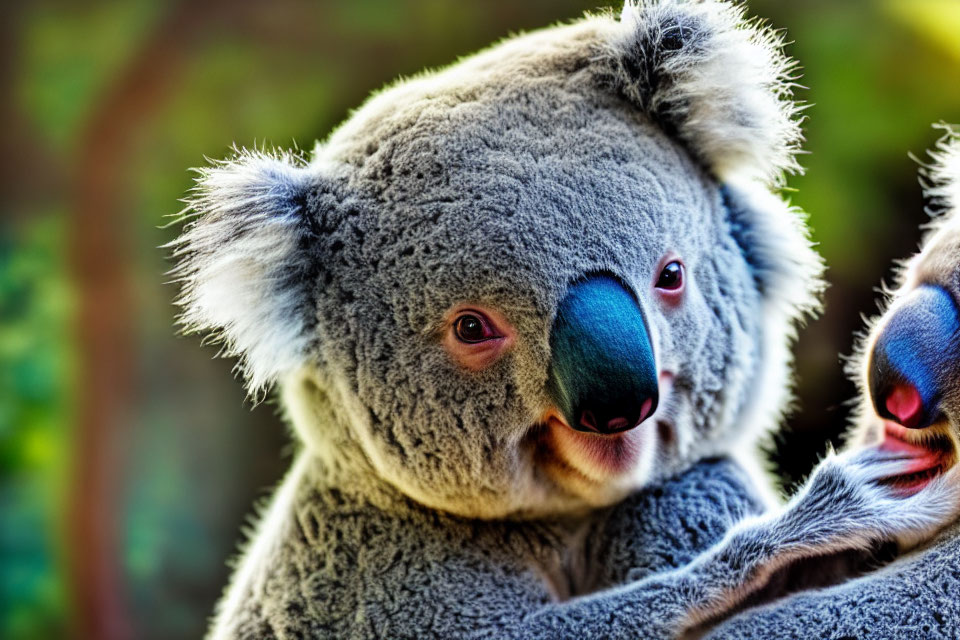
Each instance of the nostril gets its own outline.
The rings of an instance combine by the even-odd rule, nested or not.
[[[597,427],[595,416],[592,411],[587,410],[582,413],[579,420],[579,424],[587,430],[590,431],[597,432],[601,431]]]
[[[653,397],[648,397],[642,404],[639,418],[637,424],[641,423],[648,418],[650,414],[653,407]]]
[[[613,433],[625,430],[633,426],[626,417],[616,417],[611,419],[607,422],[606,429],[606,433]]]
[[[913,385],[907,384],[896,385],[886,398],[885,405],[888,412],[903,426],[913,428],[919,424],[923,411],[922,399],[918,391]]]

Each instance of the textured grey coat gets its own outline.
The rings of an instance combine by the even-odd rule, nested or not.
[[[287,154],[244,153],[203,171],[189,212],[196,215],[175,245],[186,328],[213,332],[239,361],[254,394],[279,381],[284,408],[303,446],[294,466],[271,500],[218,608],[210,637],[650,637],[670,637],[719,617],[759,588],[774,568],[811,555],[915,536],[935,522],[927,492],[912,501],[895,500],[874,482],[892,463],[868,456],[831,458],[790,506],[758,516],[762,484],[741,444],[776,423],[788,395],[789,344],[795,320],[815,305],[820,269],[799,214],[770,192],[793,163],[799,132],[789,92],[790,66],[773,34],[744,21],[741,10],[724,2],[629,3],[619,20],[605,14],[506,41],[447,69],[399,83],[374,97],[314,151],[309,161]],[[591,440],[557,424],[549,383],[551,325],[571,285],[600,273],[612,276],[643,313],[661,386],[657,413],[620,439]],[[510,345],[484,367],[463,367],[449,350],[455,317],[465,307],[486,309],[510,327]],[[654,284],[668,260],[683,260],[686,283],[682,298],[665,296]],[[597,450],[630,465],[597,464]]]
[[[751,497],[746,476],[728,461],[705,461],[677,479],[634,495],[613,508],[603,510],[589,517],[523,523],[467,520],[429,510],[399,495],[384,494],[372,499],[366,492],[329,488],[303,457],[291,472],[299,476],[294,502],[298,507],[275,520],[268,514],[274,544],[256,570],[243,577],[242,591],[232,593],[240,602],[220,635],[247,638],[399,638],[620,637],[602,600],[576,610],[551,604],[571,596],[571,591],[593,591],[624,583],[628,568],[636,579],[686,564],[722,536],[737,521],[761,508]],[[630,614],[640,619],[650,613],[638,606]],[[579,576],[580,584],[569,584],[571,574]]]

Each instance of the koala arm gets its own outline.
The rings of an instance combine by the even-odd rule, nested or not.
[[[683,634],[706,621],[721,617],[734,609],[762,587],[776,571],[797,560],[828,555],[839,551],[863,549],[879,541],[894,540],[908,547],[929,536],[956,517],[946,505],[955,505],[960,494],[960,482],[956,473],[945,476],[914,496],[901,496],[880,481],[902,472],[908,462],[872,447],[829,458],[815,472],[805,489],[781,510],[740,522],[714,547],[683,568],[654,575],[625,587],[601,592],[569,602],[551,604],[529,615],[515,634],[517,638],[558,637],[626,637],[671,638]]]
[[[712,640],[763,640],[767,638],[801,639],[810,638],[845,638],[851,640],[951,640],[960,637],[960,577],[955,569],[960,565],[960,524],[953,524],[931,543],[874,572],[829,588],[800,592],[778,601],[744,611],[710,629],[703,637]]]

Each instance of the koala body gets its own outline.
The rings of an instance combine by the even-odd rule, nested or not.
[[[925,493],[899,501],[874,482],[898,463],[869,457],[836,459],[787,507],[770,512],[744,442],[776,423],[788,395],[789,345],[796,320],[815,305],[821,267],[798,213],[770,192],[793,163],[799,136],[787,62],[775,37],[723,2],[629,2],[618,20],[606,14],[510,39],[446,69],[397,84],[376,95],[305,159],[247,151],[203,171],[190,209],[196,215],[175,245],[186,328],[216,333],[239,363],[254,394],[277,382],[285,410],[302,448],[266,511],[219,607],[210,637],[672,637],[725,613],[763,586],[765,575],[798,558],[905,536],[930,525]],[[889,528],[881,514],[917,510]],[[836,510],[847,510],[842,526],[822,528]]]
[[[222,604],[211,637],[274,638],[302,637],[317,638],[505,638],[618,636],[630,629],[647,629],[636,607],[622,612],[635,620],[605,628],[602,620],[614,603],[601,600],[581,607],[579,613],[560,604],[581,593],[608,591],[626,582],[627,568],[647,577],[685,564],[716,542],[739,520],[761,509],[745,474],[733,462],[717,460],[701,462],[683,475],[635,495],[612,509],[603,509],[589,517],[539,519],[527,522],[465,519],[427,508],[399,495],[372,497],[369,493],[328,486],[316,461],[302,454],[266,515]],[[662,622],[673,624],[687,607],[673,602]],[[668,627],[653,627],[649,637],[669,637]]]
[[[876,447],[911,462],[893,483],[907,493],[926,492],[931,496],[956,481],[960,433],[960,241],[960,137],[949,131],[933,155],[934,163],[925,170],[929,197],[939,214],[929,228],[920,251],[906,263],[889,295],[886,311],[874,321],[851,371],[862,390],[859,415],[850,435],[852,447]],[[736,616],[713,631],[709,638],[838,638],[892,640],[960,638],[960,524],[955,523],[960,504],[948,492],[941,497],[938,520],[949,525],[940,532],[933,526],[921,538],[917,546],[857,578],[829,588],[803,592]]]

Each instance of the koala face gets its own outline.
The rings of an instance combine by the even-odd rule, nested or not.
[[[628,6],[619,22],[605,15],[511,40],[449,69],[395,86],[377,95],[315,150],[309,164],[290,157],[247,153],[204,172],[192,207],[199,215],[176,245],[187,327],[219,330],[255,389],[279,378],[286,410],[307,447],[344,478],[383,480],[424,505],[472,517],[537,516],[610,504],[639,486],[677,471],[697,457],[729,449],[736,436],[775,418],[783,403],[792,321],[811,305],[820,269],[795,213],[770,194],[763,181],[787,168],[795,124],[781,91],[734,84],[717,91],[708,72],[721,48],[753,63],[762,55],[770,83],[787,66],[768,41],[744,31],[740,14],[728,6]]]
[[[920,252],[908,262],[888,309],[876,323],[868,339],[865,354],[862,386],[868,391],[870,406],[864,409],[868,439],[882,439],[885,446],[917,459],[910,472],[896,481],[907,490],[918,490],[956,463],[960,442],[960,217],[956,214],[960,201],[960,143],[949,134],[941,142],[941,152],[932,154],[935,161],[929,175],[933,186],[928,192],[934,201],[944,205],[942,216],[933,224]]]
[[[734,238],[720,191],[677,145],[622,106],[572,104],[570,120],[551,112],[533,118],[525,101],[501,98],[460,107],[454,124],[447,112],[379,137],[380,145],[351,179],[348,187],[358,194],[356,218],[321,241],[342,266],[330,269],[329,283],[317,288],[319,345],[333,371],[351,371],[341,382],[349,395],[336,403],[361,407],[364,413],[342,418],[370,448],[370,459],[383,461],[381,472],[417,498],[444,506],[507,498],[509,511],[532,509],[570,495],[591,504],[602,504],[687,460],[698,439],[723,436],[742,407],[759,369],[762,301],[746,258]],[[561,318],[559,313],[577,292],[597,283],[606,283]],[[563,335],[582,350],[563,350]],[[646,354],[651,366],[631,371]],[[561,101],[569,106],[578,97],[565,95]],[[497,133],[501,126],[512,132],[506,139]]]

